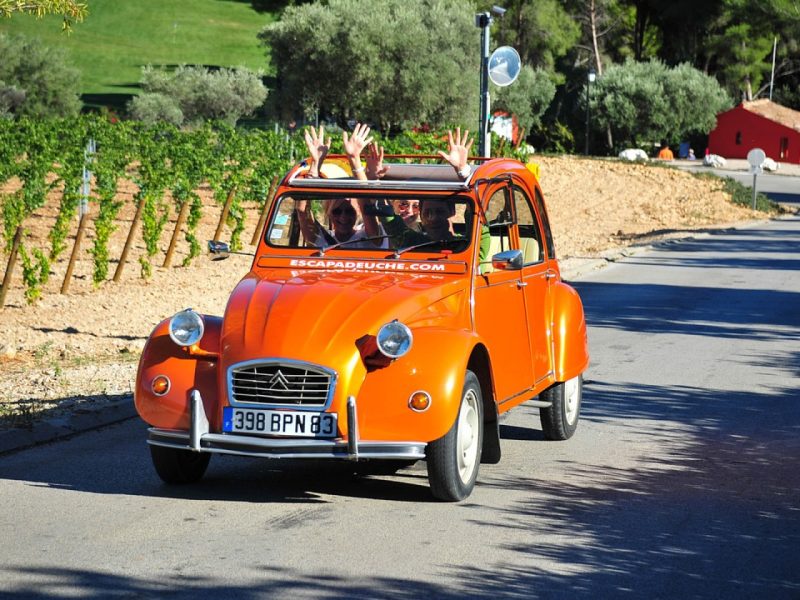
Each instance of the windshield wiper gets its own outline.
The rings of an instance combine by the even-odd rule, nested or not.
[[[315,245],[313,246],[319,250],[319,256],[324,256],[325,252],[351,243],[355,243],[365,241],[371,241],[385,239],[389,237],[388,235],[382,235],[380,236],[374,236],[356,239],[351,239],[340,242],[327,246],[319,246]],[[377,245],[374,250],[378,250],[381,248]]]
[[[406,252],[423,247],[431,245],[440,244],[446,245],[452,242],[461,241],[464,240],[452,239],[444,239],[442,240],[430,240],[417,244],[398,249],[396,249],[393,256],[395,259],[399,257]]]

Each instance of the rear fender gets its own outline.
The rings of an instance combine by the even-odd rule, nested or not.
[[[564,282],[559,282],[554,285],[553,294],[554,313],[553,318],[554,368],[556,381],[565,381],[579,375],[588,367],[589,359],[587,331],[582,303],[576,290]]]
[[[153,427],[188,430],[190,426],[190,410],[189,397],[192,389],[200,392],[212,430],[219,430],[220,424],[218,369],[222,318],[202,315],[205,326],[205,332],[199,344],[199,353],[204,353],[203,357],[192,356],[189,350],[175,344],[169,336],[168,319],[158,324],[145,344],[139,364],[134,393],[135,406],[142,419]],[[159,374],[170,378],[169,390],[162,396],[157,396],[152,390],[152,382]]]

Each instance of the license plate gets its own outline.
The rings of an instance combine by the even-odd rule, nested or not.
[[[230,432],[280,436],[319,438],[331,438],[336,436],[337,430],[337,414],[321,412],[291,411],[226,407],[223,411],[223,432]]]

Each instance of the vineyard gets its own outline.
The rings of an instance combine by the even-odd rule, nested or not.
[[[305,146],[301,132],[237,130],[220,123],[209,123],[195,130],[181,130],[168,125],[148,126],[132,121],[112,122],[98,116],[83,116],[75,119],[47,121],[35,120],[0,121],[0,216],[2,223],[0,246],[5,265],[0,308],[15,280],[14,271],[18,262],[27,303],[36,302],[51,277],[55,261],[68,262],[59,290],[68,294],[76,260],[86,251],[92,258],[91,280],[96,287],[109,280],[120,281],[137,243],[146,249],[137,256],[139,276],[149,278],[154,267],[187,266],[202,250],[197,228],[202,219],[216,218],[214,240],[224,236],[234,251],[247,242],[254,244],[279,177],[296,161],[304,156]],[[385,142],[388,153],[433,153],[444,146],[439,135],[410,133]],[[127,229],[121,251],[112,256],[108,240]],[[252,231],[245,231],[247,210],[261,215]],[[30,236],[32,227],[49,227],[47,235]],[[334,136],[332,152],[340,152],[341,140]]]

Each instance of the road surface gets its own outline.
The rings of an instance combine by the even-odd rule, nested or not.
[[[0,595],[4,598],[375,598],[667,598],[800,598],[800,403],[800,219],[796,217],[664,244],[575,281],[586,305],[592,360],[586,383],[582,420],[575,438],[563,444],[543,441],[536,409],[521,407],[502,422],[504,460],[499,465],[483,465],[474,495],[460,505],[432,502],[421,463],[393,477],[354,478],[345,466],[214,457],[207,477],[199,485],[175,488],[162,485],[150,465],[143,424],[135,420],[0,457]]]

